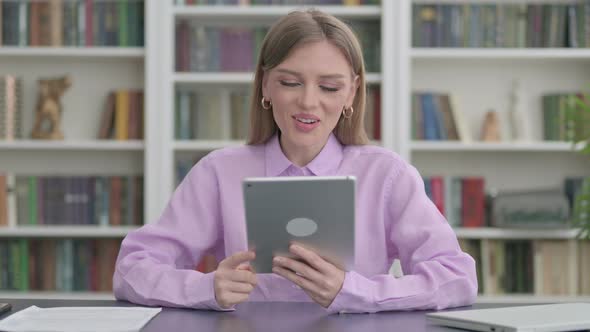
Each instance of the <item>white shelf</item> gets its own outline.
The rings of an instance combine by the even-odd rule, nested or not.
[[[37,57],[76,57],[99,58],[143,58],[145,54],[145,51],[143,47],[6,47],[0,47],[0,56]]]
[[[230,72],[226,73],[218,72],[201,72],[197,73],[175,73],[173,76],[173,81],[178,84],[251,84],[254,78],[254,74],[250,72],[240,73],[234,73]],[[378,73],[368,73],[366,77],[368,83],[376,84],[381,82],[381,75]]]
[[[30,291],[26,292],[18,291],[0,291],[0,298],[5,299],[45,299],[68,300],[115,300],[114,295],[110,292],[68,292],[46,291]]]
[[[87,237],[96,238],[100,238],[125,237],[129,232],[138,228],[138,226],[107,226],[85,225],[47,225],[45,226],[29,226],[7,227],[0,227],[0,238],[7,237],[50,237],[83,238]]]
[[[514,152],[573,152],[581,147],[572,148],[572,143],[564,142],[506,142],[492,143],[480,142],[464,143],[457,141],[413,141],[410,145],[410,149],[413,151],[487,151]]]
[[[245,141],[239,140],[175,140],[173,149],[176,151],[209,151],[211,150],[234,146],[239,146],[245,144]]]
[[[5,150],[21,150],[66,151],[80,150],[101,151],[143,151],[144,147],[144,142],[141,140],[128,140],[124,141],[106,140],[68,141],[70,140],[57,141],[45,140],[27,140],[0,141],[0,151]]]
[[[229,20],[237,18],[258,19],[276,19],[294,10],[305,8],[305,6],[213,6],[199,5],[197,6],[176,6],[173,10],[174,15],[178,18],[196,18],[210,20]],[[341,18],[352,19],[379,19],[381,15],[381,6],[364,5],[362,6],[314,6],[312,7]]]
[[[521,303],[525,304],[528,303],[532,304],[539,303],[548,303],[571,302],[590,302],[590,296],[586,295],[574,296],[546,296],[529,294],[525,294],[513,295],[508,294],[504,295],[478,295],[476,303]]]
[[[529,48],[523,49],[476,48],[411,48],[410,55],[412,59],[474,59],[497,60],[568,60],[577,59],[590,61],[590,49],[556,48],[543,48],[533,49]]]
[[[511,229],[503,228],[483,227],[481,228],[455,228],[454,230],[458,238],[473,239],[575,239],[578,233],[578,229],[550,229],[546,230],[532,229]]]

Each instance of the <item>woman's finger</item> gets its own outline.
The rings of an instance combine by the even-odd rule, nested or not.
[[[316,283],[325,278],[323,275],[305,263],[289,258],[281,256],[278,256],[273,259],[273,266],[277,266],[285,268],[290,270],[303,277]]]
[[[306,291],[312,293],[316,296],[321,297],[322,293],[321,289],[318,285],[311,281],[303,277],[298,275],[292,271],[279,266],[275,266],[272,270],[274,274],[275,273],[289,280]]]
[[[257,278],[255,274],[253,272],[246,270],[233,270],[229,273],[228,274],[227,279],[234,282],[247,283],[252,284],[250,285],[256,286],[257,282]]]
[[[235,282],[229,281],[225,286],[225,290],[236,293],[250,294],[253,291],[254,287],[252,284],[248,283],[239,282]]]
[[[289,248],[290,252],[294,254],[302,259],[313,268],[322,274],[326,275],[330,272],[330,268],[334,266],[333,265],[324,260],[322,257],[313,251],[302,246],[297,244],[292,244]]]

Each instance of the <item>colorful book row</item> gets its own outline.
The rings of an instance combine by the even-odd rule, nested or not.
[[[0,4],[0,45],[11,46],[110,46],[127,47],[134,46],[138,47],[144,45],[144,2],[140,0],[120,0],[108,1],[86,0],[49,0],[45,1],[3,0]]]
[[[412,127],[412,139],[417,140],[464,140],[468,139],[469,135],[463,116],[459,111],[451,95],[426,92],[417,92],[412,94],[412,111],[411,115]]]
[[[543,130],[543,139],[549,141],[573,141],[586,140],[590,139],[590,106],[582,108],[576,101],[576,99],[583,100],[588,100],[588,96],[584,97],[581,93],[575,94],[561,94],[547,94],[542,96]]]
[[[465,177],[441,176],[423,177],[426,194],[438,209],[447,219],[450,225],[454,227],[482,227],[486,225],[485,206],[485,179],[481,177]]]
[[[590,274],[590,241],[573,242],[568,240],[482,240],[488,242],[484,245],[481,240],[467,239],[458,239],[462,249],[473,257],[476,261],[479,292],[488,295],[517,294],[534,294],[538,296],[565,296],[590,295],[590,278],[586,277]]]
[[[250,96],[248,91],[242,90],[227,90],[223,89],[209,90],[201,89],[197,91],[182,89],[177,89],[176,94],[175,107],[175,138],[181,140],[197,139],[222,140],[245,140],[248,134],[249,126]],[[381,114],[380,109],[380,92],[379,87],[371,87],[367,90],[365,120],[365,128],[370,139],[376,140],[380,139]]]
[[[112,279],[116,260],[120,246],[120,239],[103,239],[99,240],[89,239],[16,239],[0,241],[0,290],[35,291],[59,291],[63,292],[78,291],[89,291],[112,292]]]
[[[140,90],[119,90],[111,92],[107,95],[105,107],[103,111],[98,132],[98,139],[132,140],[143,139],[144,135],[144,92]]]
[[[561,47],[582,48],[590,47],[590,0],[580,0],[565,4],[472,4],[413,4],[412,41],[414,47],[447,47],[502,48],[539,48],[548,47],[557,48]]]
[[[245,72],[252,71],[258,58],[258,54],[268,27],[242,27],[238,26],[218,27],[203,26],[201,22],[181,20],[176,23],[176,71],[181,72]],[[361,41],[367,72],[378,72],[380,68],[380,27],[378,23],[365,22],[350,25]]]
[[[0,226],[17,225],[106,225],[116,226],[123,225],[143,225],[143,178],[139,176],[95,176],[76,177],[54,176],[18,176],[0,173]]]

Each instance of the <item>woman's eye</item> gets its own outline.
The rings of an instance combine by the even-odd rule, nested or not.
[[[289,87],[295,87],[299,85],[301,85],[297,82],[290,82],[281,80],[280,83],[281,85]]]
[[[336,92],[340,90],[337,88],[322,86],[320,86],[321,89],[327,92]]]

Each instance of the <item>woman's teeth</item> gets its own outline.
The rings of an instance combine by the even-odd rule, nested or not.
[[[298,120],[300,122],[308,124],[314,123],[318,121],[318,120],[311,119],[297,118],[295,119]]]

